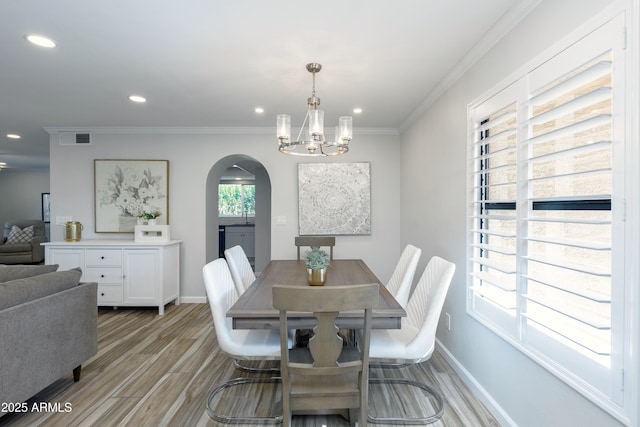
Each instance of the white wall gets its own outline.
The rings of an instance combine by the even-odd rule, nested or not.
[[[401,134],[402,154],[401,234],[403,243],[413,243],[423,248],[423,257],[419,269],[423,269],[429,257],[438,254],[456,263],[457,270],[443,310],[451,315],[451,331],[447,331],[441,322],[437,336],[443,346],[489,396],[487,402],[504,411],[502,421],[524,426],[620,426],[616,420],[466,314],[465,271],[466,160],[467,128],[466,108],[469,103],[609,5],[611,1],[548,0],[542,2],[505,38],[469,70],[413,123]]]
[[[272,188],[271,223],[271,258],[276,259],[295,258],[294,236],[298,234],[297,163],[302,162],[371,162],[372,214],[372,234],[368,236],[337,236],[334,254],[336,258],[362,258],[384,283],[390,277],[400,252],[400,196],[398,191],[400,170],[399,136],[390,132],[355,131],[349,154],[335,158],[307,158],[284,155],[278,152],[273,132],[254,131],[239,135],[237,130],[227,135],[215,130],[191,129],[92,129],[92,146],[60,146],[56,133],[50,136],[51,197],[52,223],[51,240],[63,240],[63,227],[54,225],[55,216],[70,216],[84,225],[83,239],[133,239],[132,234],[94,233],[94,191],[93,160],[118,158],[127,159],[168,159],[170,171],[169,206],[172,238],[183,240],[181,268],[181,295],[187,301],[204,301],[205,294],[201,274],[202,266],[206,263],[205,250],[205,189],[208,174],[213,165],[222,158],[236,154],[248,155],[264,165],[269,176]],[[275,226],[276,216],[286,215],[287,225]]]
[[[41,169],[5,169],[0,172],[0,227],[2,227],[7,220],[30,219],[41,219],[42,210],[41,195],[43,193],[49,192],[49,169],[43,168]]]

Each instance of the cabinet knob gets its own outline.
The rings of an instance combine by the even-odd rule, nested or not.
[[[101,259],[105,259],[105,257],[103,256],[101,256]]]
[[[106,276],[103,274],[99,277],[103,278]]]
[[[105,294],[103,293],[101,293],[101,296],[105,296]]]

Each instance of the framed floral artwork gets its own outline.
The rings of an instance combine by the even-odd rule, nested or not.
[[[169,160],[133,160],[111,159],[94,159],[95,233],[133,233],[139,217],[151,214],[158,219],[156,224],[163,225],[169,224]]]

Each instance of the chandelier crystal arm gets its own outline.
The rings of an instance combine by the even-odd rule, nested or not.
[[[309,112],[310,108],[308,108],[307,113],[306,111],[305,117],[299,131],[296,141],[301,141],[301,137],[305,126],[309,117]]]

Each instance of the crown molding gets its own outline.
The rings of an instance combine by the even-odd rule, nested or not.
[[[522,0],[517,4],[506,12],[480,40],[469,51],[437,85],[434,89],[430,91],[426,98],[399,128],[400,133],[404,131],[426,112],[433,103],[460,78],[494,46],[498,42],[504,37],[526,16],[543,0]]]
[[[65,127],[46,127],[43,129],[51,135],[57,134],[60,132],[82,132],[98,134],[138,134],[193,135],[213,135],[217,134],[234,135],[273,135],[275,139],[276,131],[276,127],[167,127],[151,127],[135,126],[125,127],[109,126],[93,127],[81,126],[75,127],[67,126]],[[354,128],[354,134],[365,135],[399,135],[399,130],[395,128]]]

